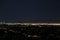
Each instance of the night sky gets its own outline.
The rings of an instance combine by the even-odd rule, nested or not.
[[[58,0],[0,0],[0,21],[60,21],[60,1]]]

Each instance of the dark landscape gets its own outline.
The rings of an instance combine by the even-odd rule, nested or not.
[[[60,26],[56,25],[55,26],[53,25],[28,25],[30,26],[24,25],[12,25],[0,24],[0,40],[55,40],[59,39],[60,40]]]

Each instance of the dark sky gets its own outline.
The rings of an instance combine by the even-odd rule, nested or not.
[[[58,0],[0,0],[0,20],[3,21],[3,20],[8,21],[48,21],[46,20],[51,21],[56,21],[60,20],[60,1]]]

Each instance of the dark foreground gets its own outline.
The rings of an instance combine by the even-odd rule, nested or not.
[[[0,25],[0,40],[60,40],[60,26],[56,26],[48,25],[50,26],[45,25],[37,26],[38,25],[35,26],[31,26],[33,25],[28,26],[24,25],[26,26],[22,25],[12,25],[14,26],[10,25]]]

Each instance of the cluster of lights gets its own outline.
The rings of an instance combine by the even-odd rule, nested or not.
[[[3,23],[5,22],[1,23],[0,21],[0,24],[4,24],[11,25],[60,25],[60,23]]]

